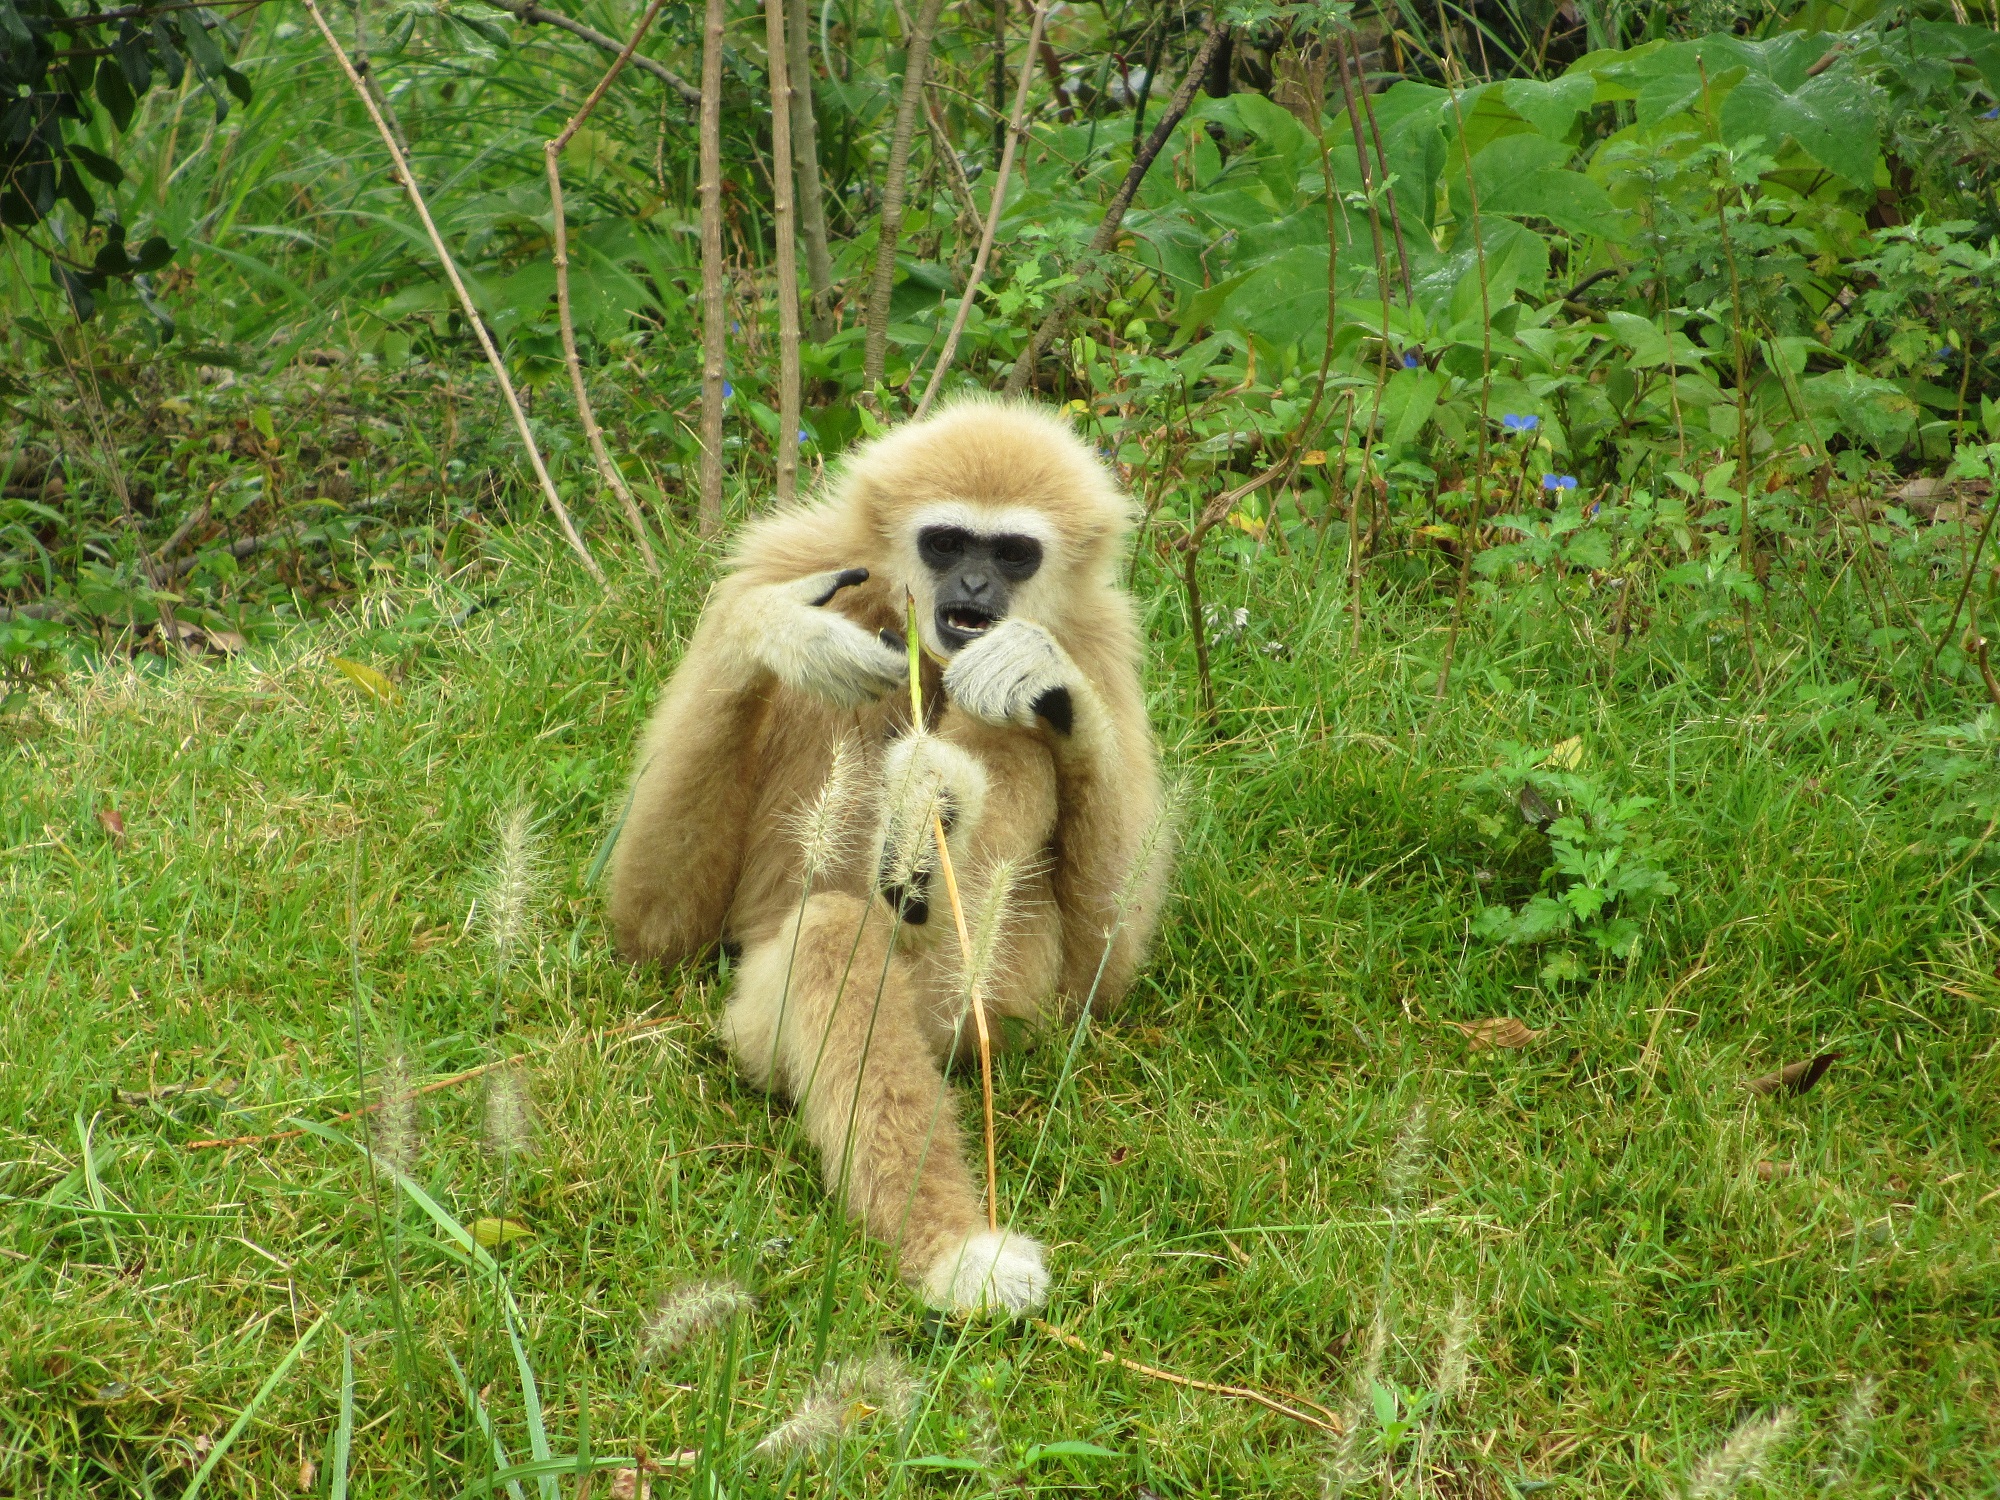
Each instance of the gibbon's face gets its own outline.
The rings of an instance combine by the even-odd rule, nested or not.
[[[919,625],[927,646],[940,656],[949,657],[1013,614],[1032,614],[1038,576],[1046,581],[1044,566],[1054,542],[1046,517],[1017,507],[994,509],[952,503],[926,507],[912,518],[917,566],[912,588],[918,603]]]

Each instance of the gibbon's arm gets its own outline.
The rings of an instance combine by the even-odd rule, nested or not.
[[[840,590],[866,581],[867,571],[855,567],[778,583],[752,582],[739,573],[719,584],[641,742],[628,812],[612,861],[608,913],[620,947],[629,957],[673,963],[719,939],[740,873],[759,773],[757,734],[780,684],[847,708],[862,704],[898,686],[907,674],[907,656],[828,606]]]
[[[1006,620],[960,652],[945,672],[945,686],[955,705],[982,723],[1032,731],[1047,744],[1056,775],[1053,826],[1055,894],[1063,925],[1062,992],[1079,1004],[1095,990],[1097,1004],[1108,1006],[1120,998],[1138,969],[1156,922],[1165,865],[1158,776],[1134,663],[1137,653],[1128,619],[1113,616],[1104,622],[1101,647],[1088,672],[1042,627],[1026,620]]]

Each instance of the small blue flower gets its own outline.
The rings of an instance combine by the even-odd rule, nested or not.
[[[1593,518],[1599,513],[1601,502],[1594,499],[1585,512],[1586,518]]]
[[[797,435],[798,441],[802,444],[808,443],[812,440],[806,430],[802,428],[800,428]]]
[[[1942,346],[1935,351],[1932,357],[1934,361],[1941,361],[1948,360],[1954,351],[1948,346]]]
[[[734,394],[734,388],[732,383],[725,379],[722,386],[722,395],[725,400],[730,399]]]
[[[2000,106],[1996,106],[1995,108],[1986,112],[1978,117],[1985,120],[2000,120]]]
[[[1557,492],[1576,489],[1578,481],[1574,476],[1545,473],[1541,481],[1543,489]]]
[[[1511,413],[1503,415],[1502,424],[1507,430],[1515,432],[1529,432],[1538,429],[1540,418],[1536,415],[1520,415]]]
[[[1416,351],[1406,351],[1402,356],[1401,364],[1404,369],[1417,369],[1422,361]]]

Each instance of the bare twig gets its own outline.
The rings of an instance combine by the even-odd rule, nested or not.
[[[776,458],[775,495],[781,505],[796,499],[801,405],[800,380],[800,311],[791,133],[792,120],[784,0],[764,0],[770,92],[772,100],[772,169],[773,211],[780,342],[779,399],[779,433]]]
[[[909,155],[924,94],[924,80],[933,36],[942,7],[942,0],[923,0],[908,34],[903,81],[885,172],[875,260],[866,317],[861,400],[872,404],[886,364],[887,331],[898,244],[904,215]]]
[[[698,514],[700,531],[705,535],[713,535],[721,525],[723,416],[725,395],[725,273],[722,244],[721,203],[720,102],[726,9],[722,0],[706,0],[703,39],[702,103],[699,128],[701,257],[703,284],[703,363]]]
[[[1061,329],[1085,289],[1085,279],[1116,243],[1122,220],[1146,174],[1186,112],[1216,50],[1222,45],[1230,30],[1218,14],[1212,15],[1202,46],[1186,70],[1166,112],[1142,148],[1136,152],[1124,180],[1108,208],[1083,257],[1073,269],[1074,280],[1062,289],[1011,369],[1006,389],[1011,396],[1026,390],[1042,352]]]
[[[1200,1380],[1096,1349],[1077,1336],[1037,1318],[1033,1325],[1037,1330],[1079,1352],[1092,1356],[1097,1364],[1114,1364],[1126,1370],[1181,1387],[1251,1401],[1289,1419],[1334,1435],[1345,1432],[1345,1423],[1340,1416],[1315,1402],[1287,1392],[1275,1395],[1253,1388]]]
[[[616,39],[590,26],[527,0],[491,0],[496,8],[503,10],[529,25],[546,24],[575,36],[608,53],[619,53],[623,45]],[[645,56],[633,56],[631,64],[655,77],[691,106],[699,107],[702,98],[701,91],[664,66]]]
[[[787,61],[791,101],[791,129],[800,232],[805,244],[808,279],[811,292],[810,330],[815,341],[823,341],[831,335],[832,271],[820,174],[809,37],[811,26],[808,0],[785,0]]]
[[[659,11],[664,0],[652,0],[628,43],[559,134],[545,144],[545,163],[552,205],[553,257],[561,338],[576,405],[600,476],[615,495],[635,535],[648,573],[656,577],[661,573],[643,517],[629,487],[609,453],[587,392],[576,342],[568,276],[567,227],[558,158],[631,57]]]
[[[924,107],[934,151],[942,164],[948,184],[967,224],[981,223],[981,216],[963,165],[942,121],[927,86]]]
[[[604,583],[604,574],[581,538],[548,473],[509,375],[430,213],[414,175],[385,120],[346,53],[328,25],[315,0],[303,0],[307,10],[378,130],[450,283],[490,365],[549,506],[556,517],[570,546],[595,580]]]
[[[992,193],[989,208],[975,260],[944,347],[914,414],[920,420],[928,411],[953,360],[973,302],[983,280],[1004,206],[1007,186],[1023,128],[1028,93],[1036,64],[1036,51],[1047,18],[1048,0],[1034,9],[1027,54],[1023,60]]]

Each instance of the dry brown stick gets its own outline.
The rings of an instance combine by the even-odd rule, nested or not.
[[[436,1080],[393,1097],[397,1099],[412,1098],[447,1089],[485,1074],[521,1062],[521,1057],[510,1057],[497,1060]],[[204,1138],[187,1142],[185,1150],[231,1148],[277,1142],[300,1137],[309,1131],[299,1128],[270,1133],[246,1135],[226,1138]],[[675,1017],[653,1017],[619,1025],[594,1035],[598,1041],[651,1027],[667,1025],[679,1019]],[[379,1099],[374,1102],[336,1115],[321,1123],[329,1125],[343,1123],[381,1110],[391,1099]]]
[[[1017,395],[1025,391],[1042,352],[1061,327],[1082,295],[1086,279],[1098,261],[1114,247],[1126,211],[1147,173],[1187,111],[1212,58],[1231,30],[1218,16],[1211,16],[1209,31],[1171,99],[1168,109],[1134,160],[1084,254],[1072,269],[1074,280],[1058,291],[1054,304],[1035,329],[1028,345],[1014,363],[1006,388],[1009,395]]]
[[[495,7],[504,10],[525,24],[546,24],[569,33],[607,52],[616,53],[622,48],[618,40],[594,28],[527,0],[493,0]],[[688,104],[698,107],[701,101],[700,91],[671,70],[647,57],[637,56],[631,59],[633,64],[658,79]]]
[[[1037,1330],[1078,1351],[1092,1356],[1097,1364],[1113,1364],[1135,1373],[1178,1386],[1251,1401],[1290,1419],[1334,1435],[1343,1433],[1346,1425],[1337,1414],[1315,1402],[1288,1392],[1280,1392],[1283,1399],[1253,1388],[1207,1381],[1179,1374],[1094,1348],[1079,1337],[1037,1318],[1032,1324]]]
[[[980,288],[995,240],[1015,155],[1022,133],[1028,93],[1037,61],[1036,52],[1052,0],[1046,0],[1035,7],[1027,52],[1020,73],[989,208],[975,260],[944,347],[912,419],[920,419],[927,413],[953,360],[973,302]]]
[[[933,147],[943,165],[948,184],[966,221],[972,224],[981,223],[981,217],[962,163],[937,112],[934,100],[927,85],[924,107]]]
[[[576,342],[569,286],[566,218],[558,158],[631,57],[662,6],[664,0],[651,0],[633,35],[584,102],[556,137],[545,143],[545,163],[552,205],[553,257],[561,338],[576,405],[600,476],[615,495],[635,535],[648,573],[657,578],[661,572],[644,520],[631,491],[611,457],[587,393]]]
[[[603,584],[605,576],[581,538],[548,473],[511,380],[488,331],[433,220],[413,172],[382,115],[346,53],[330,29],[315,0],[303,0],[307,10],[378,131],[452,287],[494,373],[547,502],[558,521],[570,546],[595,580]]]
[[[781,505],[796,499],[800,421],[800,311],[793,159],[791,136],[792,111],[784,0],[765,0],[771,114],[773,211],[780,342],[779,401],[779,435],[776,460],[776,499]]]
[[[701,260],[703,283],[702,379],[698,519],[701,534],[712,535],[720,528],[723,475],[722,453],[726,323],[725,319],[721,208],[720,102],[726,10],[722,0],[706,0],[703,34],[702,102],[699,131]]]

